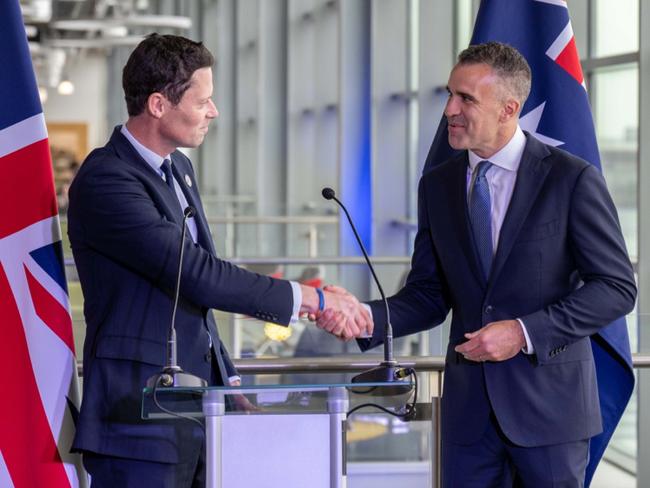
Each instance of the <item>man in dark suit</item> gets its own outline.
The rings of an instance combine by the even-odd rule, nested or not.
[[[449,96],[445,111],[451,147],[464,151],[423,176],[419,186],[419,216],[411,270],[405,286],[389,300],[393,327],[397,336],[416,333],[441,323],[453,309],[442,399],[442,474],[444,487],[498,487],[514,476],[526,487],[583,487],[589,438],[602,431],[595,371],[589,336],[633,309],[636,295],[635,281],[614,206],[601,175],[592,165],[559,149],[545,145],[519,128],[517,119],[530,90],[531,72],[524,58],[513,47],[493,42],[471,47],[461,53],[448,81]],[[370,302],[375,325],[373,337],[361,345],[363,349],[380,345],[386,316],[381,302]],[[337,313],[322,314],[319,325],[331,328]]]
[[[316,314],[326,306],[347,310],[349,322],[332,330],[345,339],[372,325],[367,314],[360,313],[354,300],[309,287],[248,272],[218,258],[215,252],[190,161],[176,148],[198,146],[203,140],[209,124],[218,114],[212,99],[212,56],[202,44],[177,36],[151,35],[141,42],[130,57],[123,71],[123,84],[129,117],[125,125],[116,128],[107,145],[90,153],[70,188],[69,236],[85,299],[84,308],[87,330],[84,348],[84,395],[73,448],[84,453],[84,464],[92,477],[93,487],[183,487],[204,486],[203,431],[193,423],[181,420],[143,421],[140,417],[140,394],[147,379],[160,371],[166,360],[166,339],[172,311],[184,209],[189,205],[198,211],[188,222],[188,235],[184,242],[184,263],[176,321],[179,365],[187,372],[205,379],[212,385],[239,384],[236,371],[219,337],[211,309],[247,314],[266,321],[287,324],[301,313]]]

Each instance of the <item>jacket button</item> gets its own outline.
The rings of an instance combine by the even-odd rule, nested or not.
[[[484,310],[485,313],[488,314],[492,313],[493,309],[494,308],[490,305],[487,305]]]
[[[211,362],[211,352],[207,352],[204,357],[206,362]]]

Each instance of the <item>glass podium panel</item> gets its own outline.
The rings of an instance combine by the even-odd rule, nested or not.
[[[352,383],[293,385],[248,385],[237,387],[230,387],[158,388],[155,392],[150,387],[143,390],[142,419],[169,418],[177,416],[204,417],[204,400],[208,397],[223,404],[223,415],[243,415],[286,414],[297,415],[329,412],[329,403],[335,398],[344,397],[349,403],[347,412],[353,409],[362,409],[367,404],[377,405],[402,415],[414,396],[414,384],[409,382],[401,382],[397,385],[381,383]]]
[[[419,404],[413,412],[414,383],[404,382],[397,385],[381,383],[354,383],[283,385],[248,385],[236,387],[172,388],[144,389],[142,400],[142,418],[151,420],[184,417],[204,423],[206,432],[207,486],[235,488],[246,486],[267,486],[329,488],[365,486],[362,482],[348,482],[348,447],[387,432],[399,437],[403,421],[381,410],[404,416],[410,414],[420,430],[426,431],[428,440],[432,429],[431,404]],[[408,486],[433,486],[430,459],[423,463],[422,483]],[[382,475],[376,472],[366,473],[368,466],[362,468],[366,477]]]

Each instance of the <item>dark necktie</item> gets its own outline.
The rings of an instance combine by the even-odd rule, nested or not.
[[[163,164],[162,162],[161,169],[162,171],[165,176],[165,180],[167,184],[174,193],[175,195],[175,191],[173,181],[173,177],[171,163],[169,159],[164,159]]]
[[[489,161],[483,161],[478,164],[476,174],[470,198],[470,219],[475,243],[486,280],[488,279],[493,256],[491,220],[491,210],[490,193],[486,173],[492,165]]]

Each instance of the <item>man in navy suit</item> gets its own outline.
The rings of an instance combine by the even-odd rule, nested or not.
[[[84,296],[87,331],[84,347],[84,381],[83,398],[73,449],[81,451],[94,487],[185,487],[204,486],[203,432],[196,424],[181,420],[143,421],[140,417],[141,391],[147,379],[159,372],[165,363],[167,332],[171,318],[184,208],[192,205],[198,213],[188,221],[188,235],[184,242],[184,262],[176,322],[179,364],[185,371],[208,380],[210,385],[239,384],[239,379],[219,334],[210,308],[250,315],[265,321],[287,324],[303,312],[313,315],[326,306],[346,310],[348,322],[331,330],[342,338],[349,338],[372,325],[367,312],[360,312],[354,299],[246,271],[217,257],[197,189],[192,163],[176,148],[200,146],[217,111],[212,101],[212,56],[202,44],[181,37],[153,34],[140,43],[131,55],[123,71],[123,85],[129,116],[125,125],[117,127],[107,145],[90,153],[69,190],[68,232]]]
[[[531,71],[522,55],[510,46],[493,42],[472,46],[461,53],[448,81],[449,96],[445,110],[451,147],[464,151],[423,176],[419,186],[419,216],[411,270],[405,286],[389,300],[395,336],[411,334],[439,325],[453,309],[446,361],[442,405],[442,475],[445,488],[500,487],[514,477],[525,487],[583,487],[590,438],[602,431],[595,371],[589,336],[633,309],[637,290],[615,209],[602,177],[592,165],[559,149],[544,144],[518,127],[518,115],[530,91]],[[375,323],[373,338],[361,343],[363,349],[380,345],[386,316],[381,302],[369,303]],[[329,311],[321,316],[320,326],[332,328],[338,314]]]

